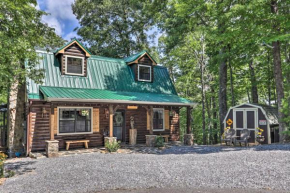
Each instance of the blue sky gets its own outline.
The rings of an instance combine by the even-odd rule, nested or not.
[[[47,24],[51,27],[55,28],[56,33],[64,38],[64,39],[69,40],[74,37],[78,37],[75,31],[73,31],[76,27],[80,26],[79,25],[78,21],[72,11],[71,4],[75,1],[73,0],[37,0],[38,4],[37,8],[46,12],[50,14],[46,16],[43,16],[42,21]]]
[[[79,26],[78,20],[76,18],[72,11],[72,10],[71,6],[74,1],[75,0],[37,0],[38,4],[36,8],[42,10],[49,14],[50,15],[43,16],[42,21],[42,22],[46,23],[51,27],[55,28],[55,32],[66,40],[70,40],[75,37],[77,38],[79,37],[75,31],[74,30],[75,28]],[[161,34],[156,34],[158,35],[154,38],[153,45],[158,45],[158,38],[159,38]],[[153,34],[151,33],[157,32],[157,28],[154,28],[148,31],[148,35]],[[150,40],[151,44],[153,43]]]

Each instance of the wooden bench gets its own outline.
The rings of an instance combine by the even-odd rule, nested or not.
[[[71,143],[84,143],[85,148],[88,149],[88,142],[90,142],[90,140],[67,140],[66,142],[65,140],[66,146],[66,150],[69,150],[69,147]]]
[[[168,141],[169,135],[161,135],[161,137],[163,137],[165,142],[168,143]]]

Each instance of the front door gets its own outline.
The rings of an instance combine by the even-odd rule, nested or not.
[[[119,141],[120,141],[124,142],[125,140],[125,112],[121,110],[119,110],[115,112],[113,122],[113,136],[118,138],[116,139]]]
[[[250,137],[249,141],[250,143],[254,143],[255,141],[255,133],[257,126],[257,109],[252,108],[254,109],[246,108],[248,109],[234,109],[234,128],[236,131],[236,135],[239,136],[240,136],[241,131],[244,129],[248,129],[250,132]]]

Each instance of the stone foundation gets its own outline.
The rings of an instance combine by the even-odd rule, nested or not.
[[[59,141],[55,140],[49,140],[45,141],[46,143],[46,154],[48,158],[57,157],[59,156]]]
[[[108,141],[108,143],[113,143],[117,141],[117,138],[115,137],[105,137],[104,140],[105,145]]]
[[[151,147],[155,147],[157,135],[146,135],[146,146]]]
[[[129,144],[132,145],[136,145],[137,137],[137,129],[130,129],[129,132]]]
[[[193,134],[184,134],[184,145],[186,145],[190,146],[194,145],[194,138]]]

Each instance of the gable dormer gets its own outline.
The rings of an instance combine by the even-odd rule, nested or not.
[[[62,75],[85,76],[87,75],[87,60],[91,55],[91,54],[87,49],[87,48],[82,45],[78,40],[74,39],[64,46],[58,49],[55,53],[55,54],[59,60],[60,64],[60,70]]]
[[[141,52],[128,57],[124,59],[126,63],[130,66],[134,74],[135,81],[146,82],[153,82],[154,78],[154,66],[157,65],[156,61],[153,59],[148,52],[144,50],[144,51]]]

